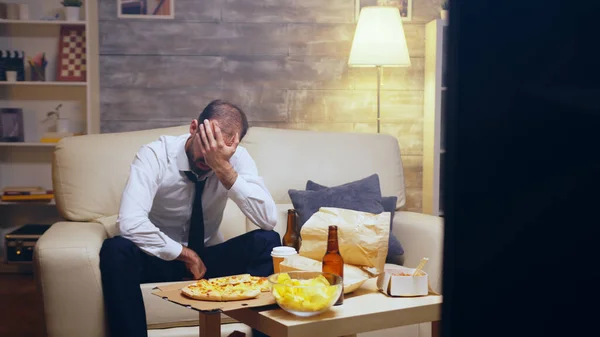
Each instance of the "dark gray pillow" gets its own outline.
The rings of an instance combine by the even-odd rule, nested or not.
[[[397,257],[403,255],[404,251],[402,246],[399,240],[394,236],[392,231],[393,225],[393,218],[395,213],[397,200],[398,198],[395,196],[391,196],[389,197],[382,197],[381,202],[385,213],[386,212],[390,212],[390,231],[388,247],[388,252],[386,262],[391,263],[400,264],[402,263],[397,263],[402,260]],[[324,186],[317,183],[311,180],[308,180],[306,186],[306,190],[318,191],[326,189],[331,187]],[[335,186],[330,188],[336,188]]]
[[[288,192],[294,207],[298,215],[298,229],[300,230],[307,220],[322,207],[331,207],[347,209],[378,214],[384,211],[381,200],[381,193],[378,175],[375,174],[360,180],[331,188],[326,188],[318,191],[298,190],[290,189]]]

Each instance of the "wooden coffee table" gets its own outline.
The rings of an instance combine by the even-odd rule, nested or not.
[[[432,322],[432,336],[438,336],[441,311],[442,296],[433,295],[421,297],[405,298],[391,298],[376,290],[376,279],[369,279],[362,287],[351,294],[346,295],[343,305],[334,307],[329,311],[317,316],[305,318],[295,316],[274,305],[263,307],[239,309],[228,311],[224,314],[236,320],[273,337],[325,337],[353,335],[359,333],[428,322]],[[221,336],[220,327],[220,314],[204,313],[200,311],[200,336]]]

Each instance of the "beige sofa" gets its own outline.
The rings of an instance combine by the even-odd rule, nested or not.
[[[178,135],[187,132],[188,126],[112,134],[90,135],[63,139],[55,148],[53,163],[53,180],[58,210],[69,221],[56,223],[45,233],[36,246],[34,260],[36,278],[44,301],[45,320],[48,336],[55,337],[107,336],[100,275],[98,253],[104,239],[114,234],[114,224],[118,210],[121,193],[128,177],[129,166],[140,145],[154,140],[162,134]],[[440,292],[442,252],[442,222],[440,218],[401,210],[405,202],[405,185],[399,147],[396,138],[384,135],[317,132],[261,128],[256,127],[250,129],[242,143],[253,157],[264,180],[279,208],[280,218],[275,230],[284,235],[287,209],[292,207],[288,194],[289,188],[304,189],[308,179],[331,186],[359,179],[374,173],[379,173],[383,196],[398,195],[398,210],[394,218],[394,232],[405,247],[405,266],[416,266],[422,256],[431,258],[425,269],[431,276],[432,286]],[[150,294],[153,284],[141,285],[144,295],[150,336],[198,336],[197,315],[194,311],[175,305]],[[233,202],[228,202],[221,227],[225,240],[257,227],[248,221]],[[429,323],[362,334],[358,336],[430,336]],[[223,315],[223,337],[236,330],[251,334],[249,327]]]

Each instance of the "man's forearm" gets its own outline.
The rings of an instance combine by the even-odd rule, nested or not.
[[[192,263],[196,262],[199,258],[197,254],[191,249],[187,247],[183,246],[180,255],[175,259],[181,261],[182,261],[186,263]]]
[[[277,210],[274,202],[263,183],[259,177],[242,175],[237,178],[228,193],[229,197],[234,200],[240,209],[246,216],[249,219],[263,229],[270,230],[274,228],[277,222]]]
[[[238,174],[229,162],[226,162],[219,166],[213,169],[217,177],[227,190],[231,188],[237,179]]]
[[[182,249],[182,245],[171,238],[161,231],[152,223],[148,217],[135,210],[130,210],[126,207],[122,207],[119,217],[119,234],[123,237],[131,241],[139,247],[142,251],[167,261],[176,259],[180,254]],[[124,206],[128,205],[125,202]]]

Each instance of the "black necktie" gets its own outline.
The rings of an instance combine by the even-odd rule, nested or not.
[[[185,171],[186,176],[193,182],[195,183],[195,194],[190,223],[188,243],[188,247],[193,250],[202,258],[204,247],[204,227],[202,203],[202,194],[205,184],[205,180],[198,181],[195,175],[189,171]]]

